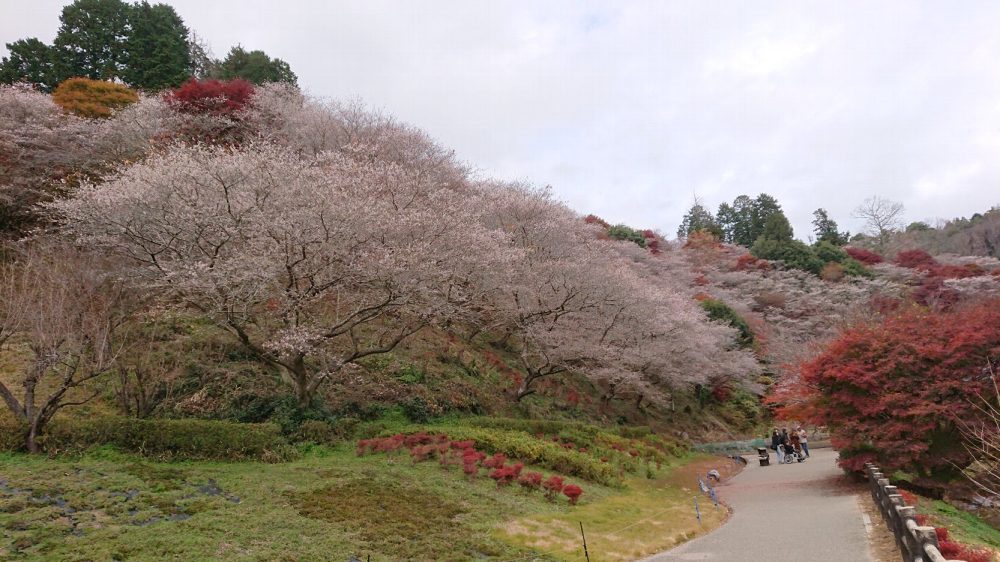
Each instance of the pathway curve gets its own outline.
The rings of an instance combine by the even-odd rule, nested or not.
[[[808,562],[870,562],[866,532],[856,490],[840,482],[842,473],[835,463],[837,455],[832,449],[813,449],[811,458],[802,463],[759,467],[755,457],[748,457],[752,463],[737,476],[717,488],[721,499],[733,508],[732,518],[716,531],[648,559],[643,562],[669,562],[687,560],[709,560],[719,562],[738,562],[754,560],[792,560]]]

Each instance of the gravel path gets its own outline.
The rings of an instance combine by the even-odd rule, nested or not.
[[[731,519],[718,530],[648,559],[643,562],[661,562],[691,560],[705,560],[729,562],[783,560],[810,562],[871,562],[866,533],[856,491],[840,482],[841,471],[835,466],[836,452],[831,449],[813,449],[811,458],[802,463],[759,467],[755,457],[748,457],[752,462],[742,473],[718,487],[720,498],[734,509]]]

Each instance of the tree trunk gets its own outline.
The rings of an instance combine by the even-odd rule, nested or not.
[[[27,449],[30,454],[37,454],[41,452],[37,439],[41,432],[44,422],[37,418],[32,420],[29,426],[29,430],[27,434],[25,444]]]
[[[530,383],[537,377],[529,375],[530,376],[525,377],[521,384],[518,387],[515,394],[515,401],[520,402],[522,398],[531,394],[535,394],[535,390],[530,388]]]

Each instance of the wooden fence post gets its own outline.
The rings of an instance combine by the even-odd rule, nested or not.
[[[873,463],[865,463],[865,470],[870,486],[873,500],[878,507],[884,521],[894,536],[904,562],[965,562],[958,560],[946,560],[940,552],[940,547],[934,527],[919,525],[916,520],[916,512],[914,507],[905,505],[905,500],[898,490]]]

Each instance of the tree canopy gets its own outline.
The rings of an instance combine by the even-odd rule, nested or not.
[[[285,82],[295,84],[297,78],[286,61],[271,57],[259,50],[247,51],[241,46],[234,47],[223,61],[212,60],[206,45],[188,29],[173,7],[163,3],[151,4],[145,0],[132,4],[117,0],[76,0],[62,9],[59,28],[52,46],[33,37],[6,44],[10,54],[0,61],[0,83],[29,82],[45,92],[52,92],[62,81],[75,77],[110,81],[118,80],[133,88],[156,91],[178,86],[190,77],[231,79],[241,78],[257,84],[268,82]]]
[[[255,84],[259,84],[271,82],[284,82],[296,85],[297,78],[286,61],[276,58],[271,58],[261,50],[247,51],[240,45],[232,48],[224,60],[216,68],[214,73],[215,77],[226,80],[243,79]]]

